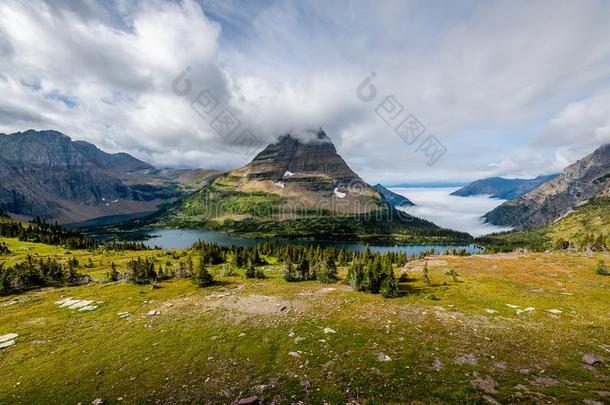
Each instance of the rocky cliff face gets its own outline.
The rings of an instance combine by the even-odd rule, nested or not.
[[[73,142],[68,136],[56,131],[28,131],[11,134],[0,134],[0,208],[10,213],[30,217],[39,216],[44,219],[57,221],[61,223],[76,222],[99,216],[120,214],[154,210],[160,199],[168,198],[176,194],[176,186],[168,183],[162,184],[152,184],[153,177],[131,184],[126,179],[135,176],[140,176],[156,171],[154,167],[127,154],[107,154],[91,144],[80,141]]]
[[[589,155],[566,168],[560,176],[544,184],[532,191],[516,199],[508,201],[485,215],[486,221],[497,225],[510,226],[521,229],[545,225],[562,217],[578,206],[593,198],[610,195],[610,144],[602,146]]]
[[[358,175],[352,170],[338,153],[332,142],[324,131],[318,131],[311,140],[304,142],[290,135],[284,135],[275,143],[268,146],[254,158],[247,168],[247,178],[253,180],[268,180],[290,182],[297,182],[306,187],[318,187],[318,185],[309,184],[318,182],[321,176],[325,176],[332,180],[328,185],[336,187],[347,187],[353,182],[363,182]]]

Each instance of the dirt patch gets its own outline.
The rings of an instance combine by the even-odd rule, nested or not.
[[[407,264],[400,269],[400,273],[409,272],[421,272],[423,269],[425,263],[427,262],[429,268],[434,267],[444,267],[448,266],[448,261],[443,259],[430,259],[428,260],[416,260],[408,262]]]
[[[539,387],[546,387],[558,384],[559,382],[556,380],[550,377],[542,376],[538,376],[533,378],[530,382],[533,385]]]
[[[470,384],[474,387],[480,389],[488,394],[493,394],[497,393],[497,383],[489,376],[485,379],[478,377],[470,381]]]
[[[227,296],[216,299],[212,299],[204,303],[205,306],[215,308],[223,308],[229,310],[251,315],[285,316],[290,313],[302,312],[304,304],[298,301],[282,299],[278,297],[256,294],[242,296]]]
[[[465,355],[459,356],[455,358],[454,363],[460,365],[477,365],[478,363],[478,359],[472,354],[467,354]]]

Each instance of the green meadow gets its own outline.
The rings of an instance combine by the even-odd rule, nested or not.
[[[255,396],[263,403],[341,403],[582,403],[586,400],[610,402],[610,277],[595,274],[593,269],[600,258],[610,263],[609,256],[560,253],[504,254],[468,256],[438,256],[428,258],[430,286],[422,282],[423,260],[413,260],[395,273],[407,272],[400,284],[404,296],[392,299],[353,290],[343,282],[348,268],[339,268],[341,279],[333,285],[312,281],[287,283],[282,277],[284,267],[271,257],[263,268],[266,279],[246,279],[241,269],[232,276],[221,276],[222,265],[208,267],[217,283],[201,289],[188,280],[167,280],[156,286],[104,281],[112,263],[123,273],[129,259],[151,257],[159,264],[177,265],[190,251],[84,251],[1,238],[13,252],[0,258],[7,266],[23,260],[28,254],[65,261],[74,256],[80,262],[79,271],[90,275],[94,281],[83,286],[41,289],[0,297],[0,335],[16,333],[15,345],[0,350],[0,404],[88,404],[99,398],[104,404],[177,403],[234,403],[241,398]],[[67,298],[92,301],[97,309],[83,312],[56,304]]]

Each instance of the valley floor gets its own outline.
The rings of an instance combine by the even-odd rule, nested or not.
[[[288,283],[282,279],[282,265],[272,264],[264,267],[268,279],[255,281],[239,276],[221,277],[214,265],[210,268],[218,283],[208,288],[198,288],[187,280],[164,281],[157,289],[120,282],[101,282],[114,261],[123,272],[127,259],[154,255],[160,263],[177,262],[168,252],[154,251],[97,254],[85,251],[70,252],[83,264],[92,263],[81,270],[101,281],[80,287],[49,288],[0,298],[0,335],[16,333],[15,345],[0,350],[0,403],[88,404],[99,398],[105,403],[233,403],[240,398],[256,396],[264,403],[457,403],[582,403],[586,400],[610,403],[610,278],[594,274],[596,258],[561,253],[516,255],[512,254],[429,258],[432,287],[422,284],[421,261],[408,264],[409,281],[400,284],[407,294],[395,300],[353,291],[341,282],[329,285],[313,282]],[[28,254],[67,257],[63,248],[3,239],[15,255],[0,257],[0,262],[16,262]],[[81,311],[60,305],[67,298],[92,301],[95,310]],[[460,273],[457,282],[445,274],[450,268]]]

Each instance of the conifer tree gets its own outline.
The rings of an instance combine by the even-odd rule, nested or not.
[[[431,286],[432,283],[431,280],[429,276],[429,272],[427,262],[427,260],[424,264],[423,271],[422,269],[423,277],[423,281],[426,286]]]
[[[249,260],[247,265],[245,274],[246,278],[255,278],[256,276],[256,270],[251,260]]]
[[[295,281],[297,280],[297,276],[296,271],[295,271],[291,260],[289,259],[288,259],[285,264],[283,277],[286,281],[290,282]]]
[[[354,291],[362,291],[364,288],[364,271],[362,263],[358,258],[358,260],[354,259],[348,271],[347,279],[349,284]]]
[[[200,257],[198,265],[198,269],[195,275],[194,274],[196,284],[200,287],[205,287],[213,284],[214,281],[212,276],[209,272],[206,267],[206,263],[205,256],[202,254]]]
[[[116,266],[114,262],[111,263],[111,268],[109,273],[107,273],[107,278],[109,282],[114,282],[118,281],[119,277],[119,273],[116,268]]]
[[[394,298],[400,296],[400,291],[398,287],[398,283],[396,281],[393,270],[391,271],[384,280],[380,291],[381,295],[386,298]]]
[[[324,262],[321,262],[321,266],[319,266],[319,270],[317,276],[318,280],[323,283],[332,283],[336,282],[338,278],[338,274],[336,265],[334,259],[329,255]]]

